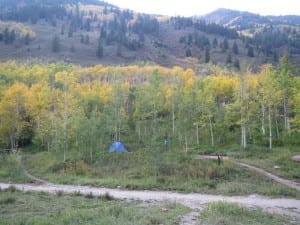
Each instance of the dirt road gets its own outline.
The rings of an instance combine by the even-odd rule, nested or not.
[[[138,200],[150,202],[169,201],[175,201],[193,209],[202,209],[204,205],[210,202],[221,201],[236,203],[249,207],[258,207],[269,212],[292,216],[300,219],[300,200],[280,198],[268,198],[256,195],[246,196],[231,196],[213,195],[197,194],[195,193],[185,194],[173,192],[159,191],[147,191],[127,190],[103,188],[99,188],[87,186],[71,185],[61,185],[46,183],[48,184],[18,184],[0,183],[0,189],[6,189],[13,185],[13,186],[22,191],[32,191],[54,193],[60,192],[69,193],[79,192],[83,194],[89,194],[91,193],[95,196],[103,195],[107,193],[115,198],[121,199]]]

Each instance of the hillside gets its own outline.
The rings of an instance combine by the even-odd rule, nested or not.
[[[262,17],[254,14],[225,10],[220,10],[205,17],[191,18],[175,17],[171,18],[166,16],[141,14],[96,0],[68,0],[42,1],[15,0],[11,1],[2,1],[0,6],[0,61],[13,59],[24,61],[35,61],[42,62],[65,61],[83,65],[90,65],[99,64],[112,65],[151,62],[164,66],[170,67],[178,65],[184,68],[192,68],[199,73],[206,73],[202,65],[206,63],[216,64],[223,67],[232,67],[238,69],[242,66],[249,66],[255,69],[265,62],[277,63],[279,57],[286,51],[290,53],[292,62],[300,63],[300,31],[297,25],[298,17]],[[268,26],[270,20],[276,21],[276,27]],[[294,24],[289,23],[296,20]]]
[[[258,27],[264,25],[289,25],[296,26],[300,25],[300,16],[295,15],[277,16],[262,16],[258,14],[253,13],[221,8],[201,17],[207,21],[216,23],[221,25],[234,27],[239,30],[248,29]]]

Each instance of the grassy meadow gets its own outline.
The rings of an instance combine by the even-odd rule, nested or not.
[[[129,153],[113,154],[105,152],[96,152],[92,162],[77,152],[69,152],[68,160],[64,163],[61,161],[62,154],[58,152],[35,152],[24,149],[23,153],[23,163],[28,172],[35,176],[49,181],[54,183],[102,186],[114,188],[118,187],[135,190],[134,189],[142,190],[146,189],[157,190],[172,190],[182,192],[195,192],[213,194],[236,195],[242,195],[259,194],[268,196],[300,198],[300,194],[296,191],[269,179],[252,171],[240,167],[234,164],[234,159],[224,160],[219,166],[217,160],[200,160],[194,159],[194,152],[189,153],[175,152],[170,149],[159,148],[155,150],[150,150],[138,151]],[[16,156],[11,155],[1,159],[1,180],[8,182],[31,182],[29,178],[24,177],[20,167]],[[290,168],[293,173],[293,162],[285,165]],[[280,153],[280,151],[274,151],[274,154]],[[257,160],[258,164],[263,162]]]
[[[126,202],[113,199],[108,195],[97,197],[90,195],[83,196],[79,193],[75,193],[71,195],[66,195],[62,193],[58,193],[54,196],[43,192],[35,193],[28,192],[24,193],[17,191],[12,186],[10,189],[0,191],[0,212],[1,216],[0,223],[2,225],[42,225],[57,224],[55,225],[70,224],[109,225],[113,224],[118,225],[139,225],[164,224],[169,225],[178,224],[181,216],[190,210],[175,202],[166,202],[155,204],[150,204],[146,205],[139,202]],[[169,209],[165,213],[163,208]]]
[[[1,216],[0,225],[29,225],[70,224],[96,224],[104,225],[108,224],[123,225],[137,225],[141,224],[146,225],[153,225],[164,224],[168,225],[179,224],[182,216],[190,212],[190,210],[176,202],[148,203],[144,203],[136,201],[127,202],[114,199],[108,194],[103,196],[83,195],[79,193],[74,193],[70,195],[59,192],[53,195],[42,192],[35,193],[31,192],[27,192],[23,193],[16,190],[12,185],[8,190],[0,190],[0,210]],[[242,224],[264,225],[281,224],[296,224],[297,222],[295,218],[263,212],[261,209],[249,209],[232,203],[217,202],[206,205],[204,209],[199,212],[196,220],[206,225],[217,224]]]
[[[277,147],[272,150],[260,148],[254,148],[249,151],[244,151],[239,154],[238,157],[241,161],[257,166],[266,170],[276,175],[284,178],[293,180],[300,183],[300,163],[291,160],[292,156],[300,154],[300,149],[296,146],[293,147]]]
[[[209,224],[216,224],[229,225],[233,224],[246,225],[250,224],[253,225],[264,225],[283,224],[287,225],[288,224],[295,224],[298,222],[294,219],[290,218],[286,216],[282,216],[263,212],[259,209],[248,209],[240,206],[236,204],[220,202],[215,202],[217,203],[212,203],[207,205],[205,209],[201,212],[200,217],[202,224],[208,225]]]

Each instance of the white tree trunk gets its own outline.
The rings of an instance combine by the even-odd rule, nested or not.
[[[269,108],[268,112],[269,122],[269,148],[271,151],[272,147],[272,128],[271,113],[271,107],[269,104],[268,110]]]
[[[173,109],[172,116],[172,127],[173,137],[175,134],[175,113]]]
[[[64,158],[63,160],[65,163],[66,159],[66,154],[68,146],[68,143],[67,138],[68,140],[67,133],[67,115],[68,117],[67,112],[68,107],[67,104],[67,94],[65,90],[64,97],[64,120],[63,118],[64,122],[64,127],[63,125],[64,129]]]
[[[276,130],[276,131],[277,138],[279,138],[280,134],[279,135],[279,130],[278,115],[278,111],[276,106],[275,122]]]
[[[139,124],[138,131],[138,137],[140,141],[141,138],[141,129]]]
[[[214,146],[214,139],[213,128],[212,121],[210,115],[209,116],[209,125],[210,129],[211,141],[211,145]]]
[[[263,103],[262,106],[262,111],[261,126],[262,134],[265,135],[265,107]]]
[[[290,125],[288,109],[288,103],[286,97],[284,99],[284,115],[285,129],[288,131],[290,131]]]
[[[185,152],[187,153],[188,152],[188,148],[187,137],[185,135]]]
[[[199,139],[199,126],[197,123],[196,128],[196,138],[197,144],[198,146],[200,142]]]
[[[93,148],[94,147],[90,146],[90,159],[92,163],[93,157]]]
[[[242,124],[241,127],[241,145],[244,150],[247,146],[246,139],[246,128],[245,124]]]

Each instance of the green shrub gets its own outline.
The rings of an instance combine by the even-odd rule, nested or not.
[[[104,195],[100,195],[98,198],[105,201],[111,201],[116,199],[108,193],[110,192],[106,192]]]
[[[12,197],[6,197],[8,198],[0,199],[0,206],[2,204],[6,205],[7,204],[12,204],[16,202],[16,198]]]

